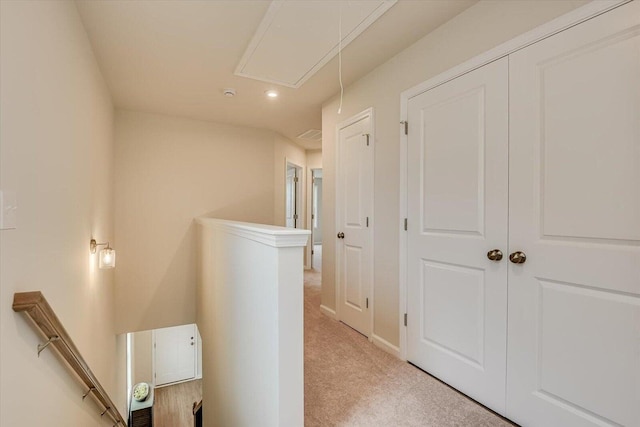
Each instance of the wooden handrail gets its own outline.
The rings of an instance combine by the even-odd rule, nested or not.
[[[40,332],[49,340],[43,345],[38,345],[38,354],[45,348],[50,345],[56,348],[60,354],[66,361],[87,389],[83,398],[90,394],[105,408],[101,415],[108,414],[117,425],[126,426],[126,422],[107,393],[96,378],[77,348],[41,292],[34,292],[14,293],[13,310],[17,312],[25,312]]]

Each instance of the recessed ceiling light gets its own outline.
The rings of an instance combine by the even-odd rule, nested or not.
[[[265,93],[267,97],[271,98],[275,98],[278,97],[278,92],[275,90],[267,90]]]
[[[223,90],[223,92],[224,96],[229,97],[234,97],[236,94],[236,90],[232,88],[227,88]]]

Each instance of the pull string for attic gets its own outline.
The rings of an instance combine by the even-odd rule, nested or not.
[[[340,86],[340,101],[338,109],[337,114],[341,114],[343,102],[344,88],[342,78],[342,1],[339,1],[339,43],[338,62],[339,60],[338,69],[338,74]]]

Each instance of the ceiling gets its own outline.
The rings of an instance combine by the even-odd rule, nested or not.
[[[321,141],[296,138],[309,129],[321,129],[321,104],[339,91],[337,56],[333,57],[303,82],[299,89],[239,76],[234,74],[272,5],[270,1],[204,0],[76,0],[78,8],[103,74],[117,108],[178,116],[271,130],[282,134],[307,149],[321,148]],[[400,0],[342,49],[343,83],[347,86],[473,4],[477,0]],[[341,8],[344,17],[354,0],[328,1],[291,0],[292,2],[323,3],[329,12],[323,15],[330,20],[332,8],[337,22]],[[292,48],[292,40],[280,37],[283,53]],[[285,71],[290,65],[282,54],[275,60]],[[235,88],[237,93],[235,97],[225,97],[221,92],[226,88]],[[281,96],[269,100],[264,92],[275,88]],[[310,29],[304,42],[312,44],[315,32]],[[309,29],[314,27],[301,21],[292,24]]]
[[[350,0],[348,4],[338,3],[330,3],[320,0],[293,1],[273,0],[236,69],[234,74],[289,87],[298,88],[338,53],[395,4],[398,0]]]

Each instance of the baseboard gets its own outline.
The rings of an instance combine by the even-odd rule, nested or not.
[[[195,381],[202,378],[193,377],[195,378],[191,378],[174,382],[164,384],[155,386],[157,385],[154,384],[153,387],[155,389],[157,389],[171,386],[188,382]]]
[[[335,320],[337,319],[336,313],[335,310],[329,308],[321,304],[320,307],[320,311],[327,316]]]
[[[372,340],[373,344],[385,351],[393,355],[398,358],[400,358],[400,351],[399,347],[392,344],[380,337],[372,333]]]

